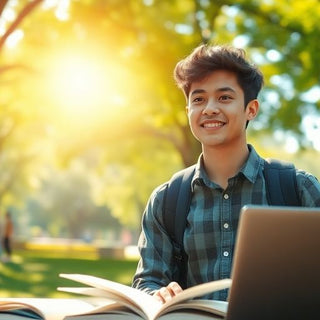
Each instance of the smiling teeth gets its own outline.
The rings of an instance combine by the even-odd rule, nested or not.
[[[204,127],[208,128],[221,127],[223,126],[223,123],[219,122],[220,123],[208,123],[204,124]]]

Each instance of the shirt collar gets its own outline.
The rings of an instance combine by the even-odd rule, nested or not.
[[[256,151],[252,145],[248,144],[249,156],[247,160],[239,171],[239,173],[242,173],[244,177],[246,177],[251,183],[255,182],[259,174],[261,165],[264,160],[258,155]],[[201,154],[198,159],[195,169],[195,173],[191,183],[192,189],[193,190],[195,184],[201,184],[206,183],[208,186],[209,179],[205,171],[203,161],[203,155]]]
[[[240,171],[250,182],[254,183],[259,175],[261,164],[262,166],[263,160],[258,154],[252,145],[248,144],[249,154],[249,156],[247,160],[244,164]]]

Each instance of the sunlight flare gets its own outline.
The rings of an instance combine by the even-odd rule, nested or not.
[[[99,105],[103,102],[103,92],[106,85],[106,80],[98,64],[87,58],[83,57],[65,57],[56,61],[51,74],[51,85],[53,92],[53,97],[60,106],[72,112],[82,113],[86,114],[91,112]]]

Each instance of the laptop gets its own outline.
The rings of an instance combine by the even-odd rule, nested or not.
[[[267,206],[252,206],[244,206],[241,211],[239,226],[232,270],[232,286],[229,292],[227,320],[295,320],[320,319],[320,208],[285,207]]]

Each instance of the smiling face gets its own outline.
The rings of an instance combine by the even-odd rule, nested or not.
[[[204,150],[211,147],[234,147],[240,144],[246,144],[246,122],[253,119],[256,115],[258,110],[258,101],[254,100],[250,101],[245,109],[244,102],[244,93],[237,81],[237,77],[234,73],[224,70],[219,70],[213,72],[207,77],[197,82],[192,83],[189,93],[187,110],[190,127],[193,134],[202,144]]]

